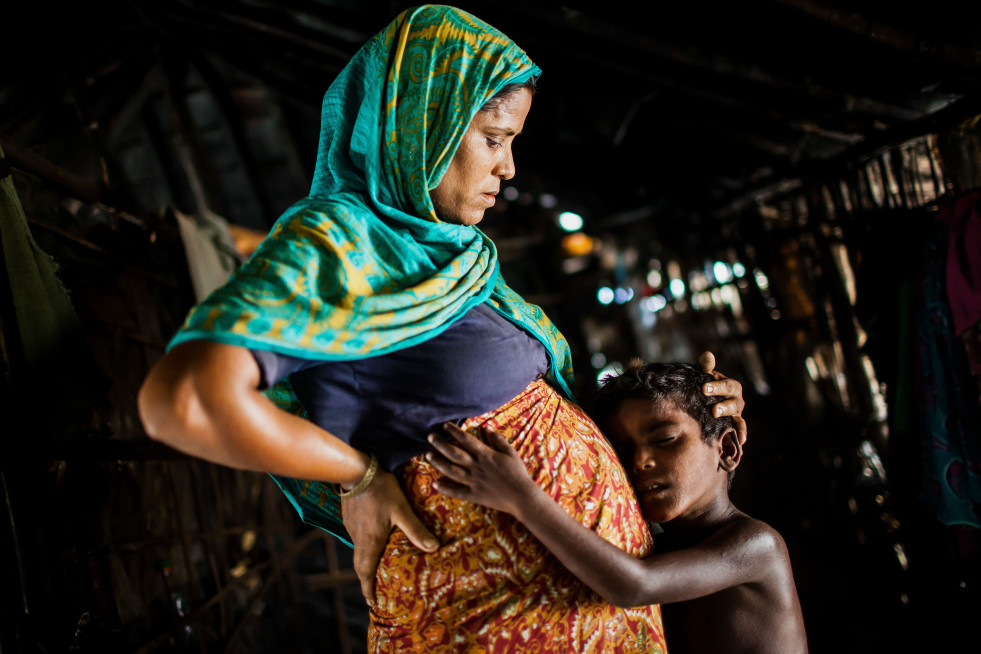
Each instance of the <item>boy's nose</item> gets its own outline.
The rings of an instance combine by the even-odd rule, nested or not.
[[[655,465],[654,459],[648,456],[639,453],[635,458],[633,467],[635,472],[654,469]]]

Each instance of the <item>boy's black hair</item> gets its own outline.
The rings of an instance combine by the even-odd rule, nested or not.
[[[619,375],[606,377],[592,397],[590,414],[601,430],[623,402],[628,399],[642,399],[654,402],[664,399],[672,401],[700,424],[703,439],[708,442],[716,440],[728,429],[734,429],[733,420],[728,416],[717,418],[712,415],[711,407],[725,399],[720,396],[705,396],[702,390],[703,384],[713,381],[713,377],[695,366],[685,363],[658,363],[635,360]]]

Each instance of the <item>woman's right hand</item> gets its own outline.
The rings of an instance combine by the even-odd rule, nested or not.
[[[713,377],[715,381],[705,385],[703,391],[706,395],[723,397],[727,399],[713,406],[713,414],[716,418],[729,415],[732,419],[740,445],[745,444],[748,436],[748,426],[741,413],[745,407],[741,383],[736,380],[729,378],[715,370],[716,359],[712,352],[706,351],[700,355],[698,362],[701,369]]]
[[[379,471],[374,479],[364,492],[352,497],[342,499],[341,517],[354,545],[353,563],[365,600],[372,608],[375,603],[375,578],[378,565],[393,528],[400,528],[413,544],[423,551],[431,552],[438,548],[439,542],[417,517],[408,502],[396,477],[389,472]]]

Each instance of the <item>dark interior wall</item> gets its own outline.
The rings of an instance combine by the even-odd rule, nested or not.
[[[136,389],[195,299],[174,211],[219,214],[235,226],[264,231],[284,208],[306,192],[318,127],[319,97],[344,53],[271,71],[183,46],[180,33],[154,39],[102,17],[88,43],[80,30],[12,77],[0,92],[4,181],[22,207],[28,236],[19,239],[5,210],[2,236],[7,274],[0,301],[4,361],[2,469],[7,514],[0,529],[4,584],[0,647],[10,651],[316,651],[362,647],[365,613],[345,550],[305,528],[266,476],[222,469],[187,459],[147,441],[135,411]],[[924,497],[927,443],[921,425],[924,391],[917,339],[924,271],[941,261],[939,211],[978,186],[976,130],[961,109],[879,144],[901,160],[905,145],[923,143],[921,155],[895,168],[875,149],[793,172],[792,184],[707,212],[695,177],[684,178],[696,212],[655,192],[632,204],[594,189],[590,202],[618,209],[589,229],[595,245],[570,274],[560,232],[539,196],[553,188],[539,167],[529,163],[519,196],[488,216],[487,230],[499,243],[504,273],[515,288],[543,306],[573,344],[579,395],[587,395],[603,365],[636,355],[690,360],[705,348],[717,353],[720,369],[744,383],[751,440],[733,492],[742,509],[775,525],[788,540],[814,652],[862,652],[909,648],[948,652],[969,635],[970,619],[979,607],[977,529],[944,524]],[[33,243],[53,260],[76,317],[40,361],[30,357],[33,321],[15,292],[28,280],[10,248]],[[667,310],[644,313],[639,300],[664,293],[646,285],[651,262],[678,262],[684,274],[714,260],[744,263],[746,275],[732,282],[741,309],[720,301],[694,311],[691,297],[666,299]],[[976,381],[955,341],[946,370],[960,372],[969,411],[977,411]],[[633,301],[600,305],[595,296],[600,285],[636,288]],[[691,147],[689,165],[718,165],[711,149]],[[671,164],[635,156],[636,167]],[[587,161],[602,166],[608,148]],[[228,24],[215,39],[235,36]],[[286,80],[303,92],[285,93]]]

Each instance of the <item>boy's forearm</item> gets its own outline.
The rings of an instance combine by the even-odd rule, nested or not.
[[[613,545],[594,532],[580,524],[536,484],[514,516],[579,579],[611,603],[623,607],[639,606],[649,603],[638,596],[639,580],[643,579],[644,566],[641,561]]]

